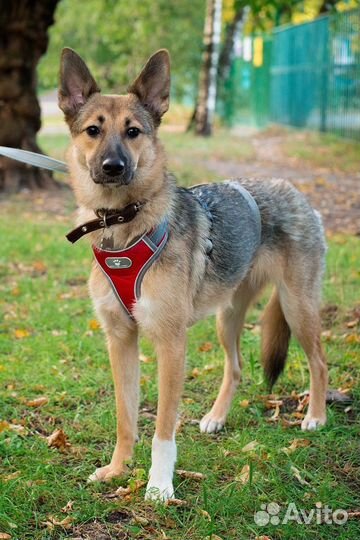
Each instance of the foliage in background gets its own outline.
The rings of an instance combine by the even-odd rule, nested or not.
[[[74,48],[87,62],[95,76],[101,83],[103,91],[121,92],[125,90],[129,83],[137,75],[147,58],[159,48],[168,48],[172,57],[172,90],[177,97],[194,90],[197,84],[201,55],[203,23],[203,15],[205,8],[205,0],[183,0],[179,2],[170,2],[166,0],[131,2],[124,0],[90,0],[86,2],[62,0],[56,13],[56,22],[50,33],[50,44],[48,53],[39,66],[39,84],[42,89],[57,87],[57,82],[60,50],[65,46]]]
[[[75,49],[85,58],[94,74],[101,82],[103,91],[121,92],[125,90],[130,80],[134,78],[149,55],[159,48],[168,48],[172,57],[172,91],[175,98],[181,99],[185,95],[194,101],[200,73],[205,6],[205,0],[183,0],[179,2],[169,2],[165,0],[142,0],[142,2],[128,2],[124,0],[89,0],[85,2],[66,0],[61,0],[57,9],[55,23],[50,32],[50,43],[48,52],[39,65],[39,85],[41,89],[55,88],[57,84],[60,51],[65,45]],[[223,0],[223,24],[222,41],[225,45],[227,32],[238,12],[246,7],[245,31],[267,30],[277,25],[290,22],[299,22],[313,18],[325,9],[345,10],[358,6],[360,0],[268,0]]]

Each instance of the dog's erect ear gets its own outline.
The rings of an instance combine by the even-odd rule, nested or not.
[[[149,110],[158,125],[162,115],[168,110],[169,106],[170,80],[170,58],[167,50],[162,49],[150,57],[140,74],[128,89],[129,93],[133,93],[137,96],[144,107]]]
[[[78,112],[82,105],[84,105],[90,96],[96,92],[100,92],[99,88],[82,58],[76,52],[69,48],[64,48],[61,56],[60,81],[58,94],[59,102],[59,106],[64,113],[67,119],[72,119]]]

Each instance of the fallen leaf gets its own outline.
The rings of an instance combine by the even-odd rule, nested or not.
[[[291,443],[289,447],[285,447],[281,450],[288,455],[292,453],[297,449],[299,448],[303,448],[309,446],[312,442],[308,439],[304,439],[298,438],[300,439],[294,439]]]
[[[254,440],[255,441],[252,441],[246,445],[240,450],[243,452],[249,452],[255,450],[259,445],[258,441]]]
[[[360,319],[354,319],[354,320],[347,322],[346,325],[348,328],[353,328],[359,324],[360,323]]]
[[[15,329],[15,333],[14,331],[15,337],[17,339],[23,339],[30,336],[30,332],[28,330],[24,329]]]
[[[70,502],[69,500],[65,506],[61,508],[61,512],[65,513],[69,513],[73,509],[74,501],[70,500]]]
[[[280,405],[277,403],[275,407],[275,410],[271,417],[267,419],[268,421],[272,422],[276,422],[278,420],[280,412]]]
[[[60,451],[64,451],[72,445],[67,441],[68,437],[62,429],[56,429],[51,435],[46,438],[47,439],[48,447],[51,447],[59,449]]]
[[[291,466],[291,470],[294,476],[299,482],[302,485],[311,485],[303,478],[302,477],[300,471],[295,466]]]
[[[47,269],[46,265],[41,261],[35,261],[32,266],[36,274],[42,274],[46,273]]]
[[[250,402],[248,402],[250,401],[245,399],[241,401],[240,402],[240,407],[245,408],[247,408],[248,407]]]
[[[198,377],[200,375],[200,371],[199,368],[194,368],[191,373],[191,377],[194,378]]]
[[[95,331],[100,329],[101,327],[100,323],[95,319],[91,319],[88,325],[90,329]]]
[[[143,517],[138,515],[133,512],[132,515],[133,516],[131,522],[132,520],[132,523],[138,524],[142,526],[146,526],[149,524],[149,520]]]
[[[17,478],[21,475],[21,471],[14,471],[14,472],[7,475],[3,477],[4,482],[5,481],[8,481],[13,480]]]
[[[247,463],[246,465],[244,465],[241,471],[237,476],[236,474],[235,480],[241,483],[241,484],[245,484],[249,482],[250,474],[250,467]]]
[[[360,335],[356,334],[348,334],[350,335],[346,335],[345,338],[346,343],[352,344],[356,344],[360,343]]]
[[[165,502],[165,506],[187,506],[187,501],[185,500],[174,498],[170,499],[169,499]]]
[[[10,426],[9,422],[5,421],[0,421],[0,433],[2,433],[2,432],[7,430],[11,427]]]
[[[40,523],[45,526],[50,530],[53,530],[55,526],[56,527],[61,527],[65,529],[70,529],[72,526],[72,517],[68,516],[61,520],[59,520],[52,516],[49,516],[47,520],[43,522]]]
[[[28,406],[36,408],[39,407],[43,406],[47,404],[49,400],[48,399],[46,396],[44,396],[31,400],[26,401],[25,404]]]
[[[199,508],[198,511],[201,515],[205,517],[208,521],[211,521],[211,517],[210,515],[206,510],[202,509]]]
[[[198,350],[201,352],[208,352],[212,350],[213,348],[213,344],[210,342],[204,342],[199,348]]]
[[[19,288],[18,287],[14,287],[11,291],[11,294],[14,296],[19,296],[21,292]]]
[[[4,533],[0,533],[0,540],[10,540],[12,538],[10,534]]]
[[[265,404],[267,409],[271,409],[275,408],[275,410],[278,406],[282,406],[283,404],[283,400],[269,399],[268,399]]]
[[[141,362],[148,363],[154,362],[154,359],[145,355],[141,353],[139,356],[139,359]]]
[[[203,474],[199,472],[197,472],[182,470],[179,469],[175,471],[180,477],[185,478],[196,480],[202,480],[206,478],[206,475]]]
[[[135,492],[145,485],[147,481],[139,479],[135,479],[137,480],[133,480],[129,481],[129,485],[127,487],[123,487],[121,486],[115,491],[115,495],[120,497],[124,497],[131,494]]]

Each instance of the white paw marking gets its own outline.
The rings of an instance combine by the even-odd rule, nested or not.
[[[306,415],[303,421],[302,420],[301,429],[304,431],[313,431],[319,428],[324,425],[325,425],[326,421],[326,418],[317,418],[310,416]]]
[[[152,463],[149,475],[149,480],[147,485],[145,499],[150,500],[166,501],[167,500],[174,497],[174,491],[172,481],[175,463],[176,461],[176,448],[175,439],[169,440],[161,440],[155,435],[152,442]]]
[[[200,422],[200,431],[203,433],[216,433],[220,431],[224,426],[225,422],[225,420],[221,419],[216,419],[212,417],[211,413],[209,413],[204,416]]]
[[[155,484],[151,477],[147,485],[145,496],[145,500],[149,500],[165,502],[169,499],[174,498],[174,489],[172,483],[165,485],[161,485]]]

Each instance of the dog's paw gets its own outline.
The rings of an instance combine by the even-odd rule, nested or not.
[[[128,471],[122,467],[118,468],[111,465],[109,465],[96,469],[95,472],[88,477],[88,483],[97,481],[102,482],[109,482],[114,478],[119,477],[123,475]]]
[[[216,418],[211,412],[204,416],[200,422],[200,431],[203,433],[216,433],[223,429],[225,423],[225,419],[220,418]]]
[[[174,490],[173,486],[171,482],[167,483],[159,483],[153,482],[150,477],[147,486],[145,496],[145,500],[149,500],[161,502],[165,502],[169,499],[174,498]]]
[[[326,424],[326,417],[319,417],[321,418],[314,417],[310,415],[306,415],[301,424],[301,429],[304,431],[312,431],[317,429]]]

